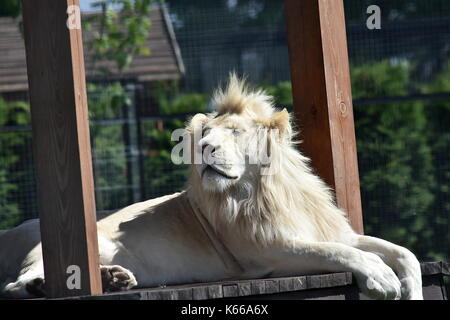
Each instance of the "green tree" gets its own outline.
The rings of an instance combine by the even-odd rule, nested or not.
[[[110,210],[127,205],[129,201],[128,194],[119,187],[127,185],[127,162],[126,147],[123,137],[123,124],[113,122],[109,124],[105,121],[123,118],[123,108],[130,107],[131,103],[127,92],[120,83],[102,84],[96,84],[88,83],[88,93],[89,116],[91,121],[90,130],[92,145],[92,150],[95,182],[96,204],[98,210]]]
[[[0,2],[0,17],[14,17],[14,18],[20,15],[21,11],[21,1],[19,0],[3,0],[1,1]]]
[[[16,166],[23,160],[20,156],[31,157],[30,152],[27,148],[30,137],[30,132],[22,131],[12,131],[10,132],[3,132],[0,136],[0,149],[1,153],[0,170],[0,229],[6,229],[14,226],[21,221],[22,217],[20,213],[20,203],[15,195],[23,186],[21,182],[24,175],[29,174],[33,172],[16,170]],[[27,125],[30,123],[30,115],[28,103],[20,102],[7,102],[0,98],[0,127],[8,126]]]
[[[85,17],[83,21],[83,27],[89,31],[94,23],[99,25],[99,31],[94,34],[94,38],[90,42],[88,48],[95,62],[96,61],[113,61],[119,74],[127,67],[131,64],[134,56],[139,55],[149,55],[151,50],[143,45],[149,34],[149,29],[151,25],[150,16],[151,5],[155,0],[104,0],[93,3],[93,8],[101,8],[101,13]],[[110,74],[111,70],[96,64],[100,73],[106,76]]]
[[[180,116],[163,122],[158,120],[159,124],[154,122],[144,124],[143,133],[144,145],[149,146],[147,150],[149,156],[144,158],[144,165],[145,197],[150,198],[160,196],[173,192],[182,190],[185,186],[186,179],[188,175],[188,165],[176,165],[172,162],[171,155],[171,150],[179,142],[170,140],[173,130],[185,127],[184,119],[186,114],[201,112],[206,112],[208,103],[209,95],[196,93],[180,94],[177,87],[164,82],[161,82],[154,90],[155,97],[162,115]]]
[[[432,100],[426,103],[426,113],[429,120],[429,125],[427,128],[429,136],[429,141],[432,151],[436,183],[433,188],[433,192],[435,195],[435,200],[430,210],[432,217],[429,222],[432,224],[435,240],[430,248],[430,255],[433,259],[447,261],[450,259],[450,251],[449,247],[450,241],[450,154],[450,133],[449,129],[450,119],[450,101],[444,100]],[[435,93],[450,92],[450,61],[443,72],[437,76],[434,82],[423,88],[423,93],[431,94]]]
[[[98,76],[106,78],[113,72],[120,77],[122,73],[132,62],[136,55],[149,55],[151,50],[144,45],[149,33],[151,24],[150,17],[150,11],[153,0],[104,0],[93,3],[93,7],[100,9],[100,13],[86,16],[83,22],[83,28],[90,30],[94,24],[97,28],[93,38],[88,44],[87,52],[94,60],[94,73]],[[117,208],[129,204],[128,194],[122,190],[127,184],[127,145],[125,145],[123,130],[124,126],[120,124],[98,124],[91,125],[91,132],[94,162],[94,169],[96,188],[97,209],[101,210]],[[99,84],[88,83],[89,111],[90,119],[99,120],[124,118],[126,108],[134,108],[129,93],[120,82]],[[105,67],[104,62],[112,62],[115,68]]]
[[[427,118],[423,102],[392,102],[388,104],[356,105],[354,109],[359,163],[360,167],[361,189],[366,233],[375,235],[410,248],[422,259],[431,257],[429,250],[433,245],[433,229],[429,222],[434,216],[430,210],[434,199],[433,190],[435,184],[431,149],[428,143]],[[408,89],[410,68],[408,64],[392,64],[386,60],[380,63],[368,64],[351,68],[353,99],[372,97],[374,92],[383,96],[400,96],[406,94]]]
[[[292,91],[292,86],[290,81],[285,81],[287,82],[281,82],[274,86],[269,86],[265,87],[265,89],[269,95],[273,96],[277,105],[280,106],[292,106],[293,104]]]

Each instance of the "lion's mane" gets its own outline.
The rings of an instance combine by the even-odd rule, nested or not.
[[[278,167],[274,174],[264,175],[254,175],[250,181],[243,181],[225,193],[206,192],[202,187],[200,177],[196,170],[191,170],[189,182],[190,195],[218,233],[226,228],[232,228],[260,245],[267,245],[276,241],[287,242],[295,239],[317,241],[338,241],[353,232],[343,212],[335,204],[332,192],[318,176],[314,174],[307,158],[297,149],[296,133],[292,128],[287,111],[277,112],[274,106],[273,99],[262,90],[250,90],[243,80],[238,79],[235,75],[231,75],[230,80],[225,90],[217,90],[212,100],[218,111],[207,115],[211,118],[221,114],[231,113],[250,118],[258,125],[266,128],[279,127],[282,132],[281,138],[271,134],[269,130],[265,130],[264,140],[270,148],[272,159],[270,166]]]

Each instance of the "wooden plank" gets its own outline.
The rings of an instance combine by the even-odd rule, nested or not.
[[[307,288],[310,289],[322,288],[327,287],[331,287],[344,286],[350,284],[348,283],[347,274],[345,273],[338,273],[334,274],[320,275],[315,275],[307,276]]]
[[[5,92],[21,91],[25,91],[28,90],[28,85],[23,83],[19,83],[17,84],[0,84],[0,93]]]
[[[192,300],[193,296],[193,292],[192,288],[185,288],[181,289],[178,289],[177,291],[178,295],[178,299],[183,300]]]
[[[251,289],[251,283],[249,282],[244,282],[242,281],[238,283],[238,293],[240,297],[244,296],[248,296],[252,294]]]
[[[292,278],[286,278],[284,279],[280,279],[279,282],[279,286],[280,292],[293,291],[294,291],[294,283]]]
[[[438,275],[430,275],[423,277],[423,296],[425,300],[445,300],[444,295],[445,289],[444,287],[443,278],[441,274],[436,274]]]
[[[233,297],[237,297],[239,296],[239,292],[238,285],[236,284],[228,284],[222,286],[223,293],[223,297],[226,298]]]
[[[300,130],[302,143],[301,148],[305,154],[311,158],[314,169],[325,182],[334,189],[337,205],[346,211],[352,226],[356,232],[363,233],[362,214],[359,184],[357,157],[352,104],[344,13],[342,0],[284,0],[286,22],[295,115],[297,124]]]
[[[450,275],[450,263],[448,262],[442,262],[442,273],[445,275]]]
[[[166,28],[166,34],[167,34],[171,44],[172,50],[176,58],[177,65],[180,72],[183,74],[185,73],[185,68],[181,54],[181,51],[177,42],[175,34],[171,20],[167,9],[165,3],[162,3],[160,6],[162,17],[163,15],[164,24]]]
[[[280,292],[280,284],[279,280],[275,279],[267,279],[269,280],[265,280],[265,293],[267,294],[271,294]]]
[[[254,295],[265,294],[265,284],[264,280],[253,280],[251,283],[251,294]]]
[[[212,285],[208,286],[208,299],[212,299],[221,298],[223,297],[223,292],[221,283],[216,285]]]
[[[208,287],[206,286],[195,286],[197,287],[193,287],[193,300],[204,300],[209,298],[208,289]]]
[[[128,68],[123,71],[124,74],[132,74],[138,76],[154,76],[155,74],[164,73],[178,74],[179,72],[175,64],[167,63],[163,63],[159,65],[155,65],[152,63],[160,63],[157,61],[147,61],[147,65],[143,66],[138,66],[132,65]],[[0,66],[0,82],[8,84],[15,82],[27,83],[27,72],[25,67],[12,67],[2,68]],[[96,67],[108,67],[115,71],[116,67],[112,64],[106,64],[98,63]],[[87,70],[89,74],[94,74],[91,69],[91,63],[87,66]],[[117,76],[121,76],[118,73]]]
[[[88,299],[141,300],[201,300],[205,299],[247,297],[251,299],[293,299],[297,300],[308,299],[322,299],[371,300],[360,292],[350,272],[342,272],[341,273],[310,275],[304,276],[262,279],[236,280],[221,281],[208,283],[200,283],[171,286],[160,288],[138,289],[117,293],[112,293],[99,296],[87,296],[74,298],[84,300]],[[442,274],[423,275],[423,282],[424,298],[429,299],[446,299]],[[431,266],[437,263],[421,263],[423,269],[425,265]]]
[[[99,266],[94,191],[85,80],[81,29],[69,30],[66,26],[68,5],[78,5],[78,0],[23,0],[22,2],[32,121],[34,157],[37,169],[38,201],[47,295],[51,297],[57,297],[88,294],[98,294],[102,293]],[[80,270],[80,288],[69,289],[67,285],[68,275],[67,268],[72,265],[78,266]]]
[[[293,278],[293,286],[294,290],[305,290],[307,287],[307,282],[306,277],[297,277]]]
[[[443,262],[423,262],[425,263],[421,263],[421,270],[422,276],[429,275],[441,274],[443,271]]]

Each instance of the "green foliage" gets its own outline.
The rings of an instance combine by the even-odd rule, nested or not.
[[[169,114],[167,115],[174,114],[187,113],[202,112],[206,112],[208,99],[208,95],[196,93],[191,93],[187,94],[183,94],[176,97],[169,103],[160,103],[160,112],[163,114]]]
[[[130,65],[135,55],[148,55],[151,53],[150,49],[144,46],[151,24],[149,15],[152,4],[155,0],[106,0],[95,2],[93,6],[101,9],[101,14],[88,17],[83,21],[83,27],[89,30],[94,22],[100,25],[100,31],[94,34],[94,39],[90,41],[89,46],[90,51],[95,61],[113,61],[117,69],[120,73]],[[112,71],[103,67],[99,68],[100,73],[107,75]],[[112,6],[121,8],[117,12]]]
[[[436,184],[433,164],[432,149],[429,144],[428,126],[429,122],[424,104],[420,102],[394,102],[387,104],[379,104],[355,106],[354,110],[363,207],[366,233],[375,235],[410,248],[422,259],[431,257],[430,249],[436,239],[434,232],[432,205],[435,199],[433,190]],[[368,64],[351,68],[352,89],[354,98],[372,97],[374,92],[382,96],[399,96],[408,92],[410,67],[406,64],[392,64],[386,60],[380,63]]]
[[[427,128],[429,137],[429,143],[432,151],[433,161],[433,165],[436,171],[436,183],[433,189],[435,196],[435,200],[430,210],[432,216],[433,227],[436,240],[430,248],[430,256],[437,260],[448,260],[450,256],[448,246],[450,242],[450,235],[449,231],[450,219],[449,215],[450,209],[450,135],[449,127],[450,121],[450,102],[446,100],[431,101],[426,103],[426,110],[427,116],[430,121]],[[434,82],[423,89],[423,93],[433,93],[450,92],[450,64],[449,62],[443,72],[438,76]]]
[[[144,125],[144,138],[148,146],[147,155],[144,159],[144,166],[145,196],[149,198],[165,195],[173,192],[183,190],[188,173],[188,167],[185,165],[175,165],[171,159],[171,151],[173,147],[177,142],[171,140],[171,133],[176,129],[182,127],[179,122],[169,121],[164,123],[164,129],[162,130],[156,127],[154,123],[148,123]]]
[[[149,123],[145,125],[143,131],[144,139],[150,147],[147,151],[149,156],[145,157],[144,164],[146,196],[151,197],[159,196],[175,191],[172,189],[181,190],[184,186],[188,173],[188,169],[186,165],[177,165],[173,164],[170,153],[172,149],[179,141],[171,141],[171,135],[174,129],[185,127],[184,121],[177,119],[173,119],[168,121],[157,123]],[[154,92],[159,108],[161,114],[166,115],[172,115],[202,112],[206,112],[208,103],[209,95],[196,93],[182,94],[178,93],[177,88],[165,83],[159,83]]]
[[[88,107],[89,105],[89,119],[110,119],[122,117],[122,108],[125,106],[129,107],[131,105],[131,101],[129,95],[124,87],[118,82],[114,82],[109,84],[100,84],[88,83],[87,88],[89,100]]]
[[[119,124],[98,124],[92,120],[91,125],[91,135],[94,160],[94,170],[96,186],[96,198],[98,210],[113,209],[129,204],[128,194],[120,187],[128,184],[127,159],[126,147],[123,135],[123,126]],[[172,163],[170,152],[177,142],[170,140],[173,130],[184,127],[184,121],[176,118],[168,121],[144,122],[141,129],[143,144],[141,148],[144,153],[143,162],[144,197],[149,198],[163,195],[183,188],[187,175],[187,167],[182,165],[178,166]],[[123,118],[126,108],[131,108],[131,102],[127,92],[118,82],[106,85],[88,84],[89,112],[91,120],[100,119],[112,119]],[[154,91],[161,115],[172,115],[199,112],[205,112],[207,107],[207,96],[202,94],[179,94],[176,87],[169,83],[160,83]]]
[[[284,106],[292,106],[293,104],[292,91],[292,87],[291,82],[287,81],[285,82],[281,82],[279,83],[275,86],[269,86],[265,88],[268,94],[273,96],[277,105]]]
[[[0,202],[0,230],[4,229],[8,229],[15,226],[19,222],[21,217],[19,211],[18,204],[14,200],[10,200],[12,192],[17,191],[17,186],[14,184],[8,181],[8,176],[7,167],[6,170],[3,163],[0,167],[0,199],[3,199]]]
[[[379,97],[400,96],[406,94],[408,91],[409,77],[411,69],[407,62],[393,64],[387,60],[375,63],[362,65],[351,68],[352,91],[353,99]]]
[[[14,17],[14,18],[20,15],[21,11],[21,1],[19,0],[1,0],[0,3],[0,17]]]
[[[88,51],[95,62],[109,61],[113,62],[119,74],[132,63],[134,56],[151,54],[150,49],[144,46],[151,26],[150,11],[153,0],[105,0],[95,2],[93,6],[101,9],[101,14],[89,16],[83,22],[83,27],[89,30],[93,24],[99,25],[99,31],[94,34],[94,38],[88,44]],[[127,147],[124,143],[123,126],[119,124],[103,125],[92,124],[91,129],[92,145],[93,149],[97,210],[113,209],[128,204],[128,195],[119,187],[128,185],[127,176]],[[103,85],[88,83],[89,109],[90,120],[101,119],[114,119],[123,118],[126,108],[132,107],[130,97],[126,89],[119,82]],[[94,63],[94,71],[101,75],[106,76],[110,75],[113,70]]]
[[[20,177],[31,172],[19,172],[14,169],[22,159],[20,155],[29,155],[29,151],[26,143],[30,137],[30,132],[14,132],[5,132],[0,135],[0,149],[1,153],[0,166],[0,229],[6,229],[15,226],[22,218],[20,213],[18,199],[13,195],[20,190],[21,184],[16,182]],[[30,117],[29,106],[23,102],[7,102],[0,98],[0,126],[28,125],[30,122]]]
[[[30,117],[30,109],[28,103],[23,101],[19,101],[7,102],[0,97],[0,126],[28,125],[31,122]]]
[[[127,167],[126,146],[123,139],[123,124],[111,124],[97,123],[96,120],[121,119],[125,108],[131,107],[131,102],[127,92],[119,83],[103,84],[94,84],[90,83],[88,86],[88,94],[89,116],[91,120],[90,130],[92,143],[94,172],[96,192],[96,204],[98,210],[105,210],[114,209],[128,204],[127,193],[123,193],[123,189],[116,187],[127,185]]]
[[[164,82],[160,82],[154,89],[154,96],[157,102],[159,109],[160,113],[164,115],[173,115],[177,114],[201,112],[206,112],[208,103],[209,95],[207,94],[194,93],[180,94],[177,89],[173,84],[169,84]]]

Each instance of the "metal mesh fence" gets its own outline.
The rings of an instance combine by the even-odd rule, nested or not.
[[[378,1],[381,11],[381,30],[369,30],[366,26],[366,9],[371,1],[345,0],[345,6],[349,54],[351,71],[361,188],[366,232],[411,248],[422,259],[450,259],[450,220],[450,80],[450,1]],[[290,80],[286,35],[281,1],[251,0],[210,1],[206,0],[167,1],[186,71],[181,83],[181,91],[185,94],[210,92],[218,83],[226,79],[229,71],[234,69],[240,74],[247,74],[253,84],[280,88],[279,83]],[[120,208],[134,202],[171,193],[183,189],[187,174],[187,168],[173,165],[170,159],[170,131],[184,124],[185,116],[141,117],[139,110],[144,107],[133,102],[134,108],[121,108],[111,116],[99,113],[91,119],[91,130],[97,207],[99,211]],[[31,148],[31,135],[27,128],[7,128],[0,130],[0,227],[14,225],[27,218],[36,217],[36,188]],[[129,88],[130,93],[137,92],[140,88]],[[279,103],[286,106],[287,98]]]
[[[117,119],[113,122],[91,120],[92,157],[93,161],[95,186],[96,204],[98,211],[108,211],[121,208],[136,202],[180,191],[184,188],[187,175],[187,166],[172,164],[170,156],[170,134],[167,140],[167,133],[173,131],[173,121],[157,118],[140,120],[142,140],[137,149],[130,147],[130,141],[126,139],[127,119]],[[31,126],[21,127],[3,127],[0,131],[0,207],[3,211],[0,215],[0,224],[1,228],[11,227],[27,219],[36,218],[38,214],[36,194],[37,190],[35,166],[33,160]],[[157,147],[160,143],[168,144],[164,150]],[[175,118],[176,123],[183,123],[184,119]]]
[[[11,226],[17,224],[26,219],[33,218],[37,216],[36,191],[35,175],[31,147],[31,128],[26,125],[21,127],[3,127],[0,131],[0,205],[2,211],[0,214],[0,226]]]
[[[195,91],[208,92],[217,86],[219,82],[224,81],[231,70],[247,75],[249,80],[255,83],[264,83],[269,84],[289,80],[289,67],[285,31],[281,1],[208,1],[196,0],[194,1],[171,1],[167,2],[177,38],[186,68],[186,73],[183,80],[183,86],[186,91]]]

